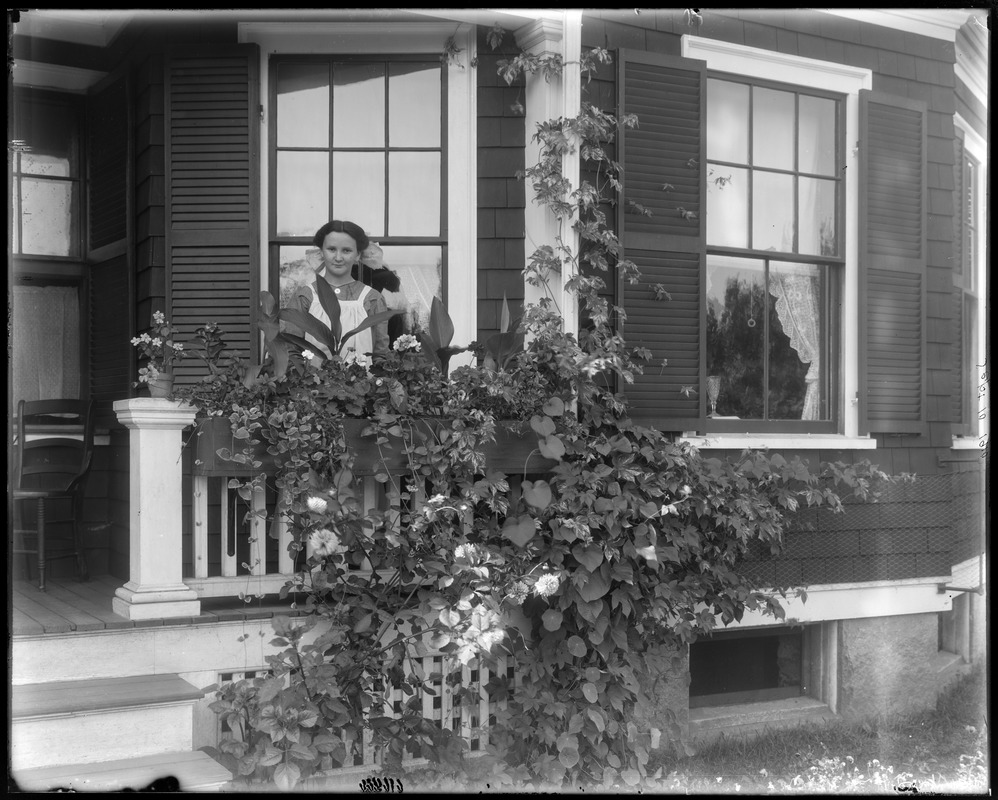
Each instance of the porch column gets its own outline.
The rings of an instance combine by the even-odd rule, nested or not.
[[[197,409],[171,400],[152,398],[136,398],[114,402],[113,407],[119,421],[130,429],[129,446],[130,501],[129,522],[129,581],[117,590],[111,605],[115,613],[133,620],[199,615],[201,610],[197,593],[182,581],[182,431],[194,422]]]
[[[538,19],[518,29],[515,34],[517,43],[524,51],[539,56],[561,54],[564,66],[562,75],[546,79],[542,71],[526,75],[525,108],[526,143],[524,164],[528,169],[539,161],[540,144],[532,140],[539,124],[556,118],[572,119],[579,115],[581,103],[581,11],[563,10],[555,17]],[[534,201],[529,178],[526,185],[525,224],[525,256],[527,264],[537,247],[550,244],[560,256],[559,242],[578,257],[578,236],[572,227],[576,217],[559,220],[546,208]],[[537,287],[525,282],[525,303],[535,303],[543,297],[550,296],[557,305],[564,321],[564,330],[573,333],[578,333],[578,297],[564,287],[575,273],[576,266],[562,258],[561,274],[548,275],[549,288]],[[580,186],[580,157],[576,140],[574,150],[562,156],[562,173],[569,186],[565,197]]]

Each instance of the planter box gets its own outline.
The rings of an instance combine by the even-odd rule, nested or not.
[[[375,435],[362,433],[371,425],[367,419],[345,419],[343,423],[346,440],[355,454],[353,474],[363,477],[380,473],[401,474],[409,470],[408,449],[419,445],[422,440],[434,435],[439,422],[431,419],[417,420],[405,438],[389,437],[387,442],[379,446]],[[206,476],[250,476],[265,472],[272,475],[275,468],[274,456],[270,455],[262,443],[254,447],[253,456],[262,463],[257,469],[243,462],[222,459],[217,452],[224,449],[234,454],[242,454],[247,442],[233,438],[227,417],[211,417],[198,419],[194,437],[195,455],[194,474]],[[542,457],[537,450],[537,436],[525,425],[525,433],[513,430],[500,423],[496,430],[495,442],[486,444],[484,450],[487,467],[512,474],[549,472],[558,462]]]
[[[265,443],[253,446],[253,457],[263,463],[257,468],[243,462],[224,459],[217,454],[220,449],[226,449],[231,453],[241,455],[247,443],[234,437],[227,417],[201,417],[195,422],[194,445],[194,455],[195,459],[193,470],[195,475],[218,477],[256,475],[262,472],[272,473],[274,469],[274,458],[267,452]]]

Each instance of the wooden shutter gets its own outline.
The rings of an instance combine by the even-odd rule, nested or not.
[[[101,248],[126,242],[128,230],[128,169],[130,161],[129,134],[130,130],[128,82],[125,76],[119,76],[90,96],[87,105],[87,247],[92,259]]]
[[[257,45],[213,45],[177,49],[168,56],[165,74],[166,127],[167,307],[182,340],[188,340],[198,326],[214,321],[222,327],[230,350],[254,361],[258,356],[258,343],[251,333],[258,300],[259,272],[259,142],[260,116]],[[178,382],[191,382],[204,373],[198,362],[190,358],[177,369]]]
[[[860,337],[860,423],[866,433],[923,433],[927,430],[925,409],[926,175],[926,104],[862,89],[860,93]]]
[[[635,262],[643,275],[639,283],[619,282],[618,296],[627,316],[621,329],[630,346],[648,348],[653,360],[631,385],[624,386],[633,418],[668,431],[702,428],[705,406],[700,378],[704,359],[703,277],[705,266],[705,142],[706,62],[622,49],[618,58],[619,113],[637,115],[638,127],[621,129],[620,141],[623,191],[618,216],[618,230],[625,258]],[[663,291],[672,299],[658,299]],[[634,203],[651,213],[643,214]]]

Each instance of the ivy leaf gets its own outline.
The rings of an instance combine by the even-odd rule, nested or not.
[[[518,546],[523,547],[534,537],[536,530],[533,517],[526,515],[519,515],[512,517],[508,517],[503,525],[502,534],[508,539]]]
[[[542,407],[543,412],[550,417],[556,417],[564,414],[565,408],[565,403],[559,396],[553,396]]]
[[[596,545],[592,545],[586,546],[578,545],[571,551],[575,557],[590,573],[594,573],[603,561],[604,556],[601,548]]]
[[[362,633],[368,631],[371,627],[374,614],[370,613],[362,617],[353,625],[353,633]]]
[[[561,612],[554,609],[548,609],[542,616],[543,625],[545,629],[552,632],[556,631],[561,627],[563,619],[563,615]]]
[[[530,421],[530,427],[537,433],[539,437],[547,437],[551,435],[555,432],[556,428],[554,421],[548,416],[542,417],[538,415],[533,415]]]
[[[610,587],[609,582],[601,572],[592,573],[585,584],[576,587],[577,593],[588,603],[593,603],[606,595]]]
[[[599,696],[598,688],[592,683],[587,682],[583,685],[582,690],[584,697],[591,703],[596,703]]]
[[[457,611],[450,609],[444,609],[439,612],[439,618],[442,624],[448,627],[453,628],[457,626],[460,622],[461,617]]]
[[[556,436],[548,436],[539,441],[538,447],[542,456],[551,460],[560,461],[566,453],[564,444],[560,438]]]
[[[523,498],[528,505],[537,510],[544,510],[552,503],[552,491],[550,486],[545,480],[539,480],[535,482],[527,481],[522,481]]]
[[[572,655],[580,658],[585,656],[587,652],[587,647],[584,641],[578,635],[573,635],[566,641],[566,645],[569,651]]]

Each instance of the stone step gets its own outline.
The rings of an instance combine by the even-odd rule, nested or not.
[[[158,791],[204,792],[219,791],[232,780],[232,773],[205,753],[198,751],[180,751],[92,764],[74,764],[15,771],[14,778],[20,791],[139,791],[152,788]]]
[[[825,703],[810,697],[795,697],[777,700],[690,709],[689,731],[691,740],[703,742],[721,737],[741,737],[757,735],[772,729],[792,727],[803,724],[826,722],[836,720],[836,716]]]
[[[11,694],[11,766],[15,771],[64,765],[89,764],[191,750],[193,745],[193,706],[203,695],[203,691],[174,674],[63,681],[13,686]]]

